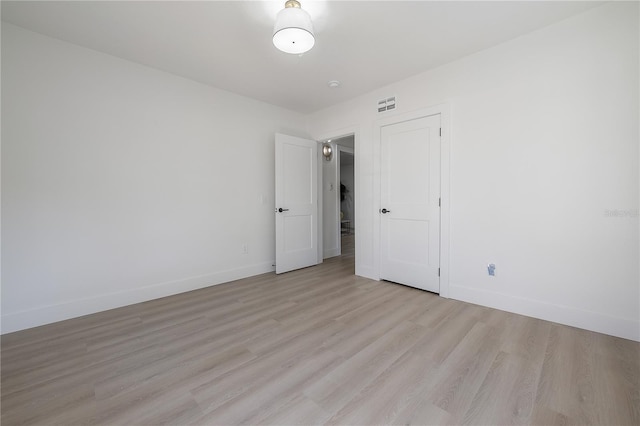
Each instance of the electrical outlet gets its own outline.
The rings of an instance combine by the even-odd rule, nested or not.
[[[488,268],[488,275],[491,276],[495,276],[495,272],[496,266],[495,264],[489,264],[487,270]]]

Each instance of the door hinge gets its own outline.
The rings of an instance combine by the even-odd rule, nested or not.
[[[438,277],[440,277],[440,268],[438,268]]]
[[[442,128],[440,128],[439,131],[439,136],[442,136]]]
[[[439,198],[439,207],[441,207],[441,198]]]

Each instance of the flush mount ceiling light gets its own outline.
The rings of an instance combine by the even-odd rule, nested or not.
[[[314,45],[315,41],[313,31],[313,27],[310,16],[306,11],[302,10],[299,1],[295,0],[289,0],[285,2],[285,8],[278,13],[274,27],[273,42],[278,49],[284,52],[292,54],[300,54],[309,51]]]

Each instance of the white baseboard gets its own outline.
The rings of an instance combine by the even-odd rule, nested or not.
[[[120,307],[164,297],[211,286],[268,272],[274,271],[273,262],[267,262],[239,268],[168,282],[161,283],[120,292],[105,294],[90,298],[74,300],[59,304],[41,307],[34,309],[2,315],[2,334],[8,333],[51,323]]]
[[[545,320],[632,340],[640,342],[640,321],[630,319],[615,317],[596,312],[529,299],[522,298],[484,290],[451,284],[449,290],[449,297],[458,300]]]

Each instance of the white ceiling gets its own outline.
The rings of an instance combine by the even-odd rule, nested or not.
[[[285,0],[270,1],[76,1],[66,2],[2,1],[2,20],[47,35],[198,81],[216,87],[304,113],[313,112],[527,33],[601,4],[597,2],[555,1],[501,2],[411,1],[323,1],[301,0],[302,6],[312,15],[316,34],[316,46],[309,52],[300,56],[286,54],[276,50],[271,41],[273,23]],[[342,86],[332,90],[327,84],[328,80],[340,80]]]

